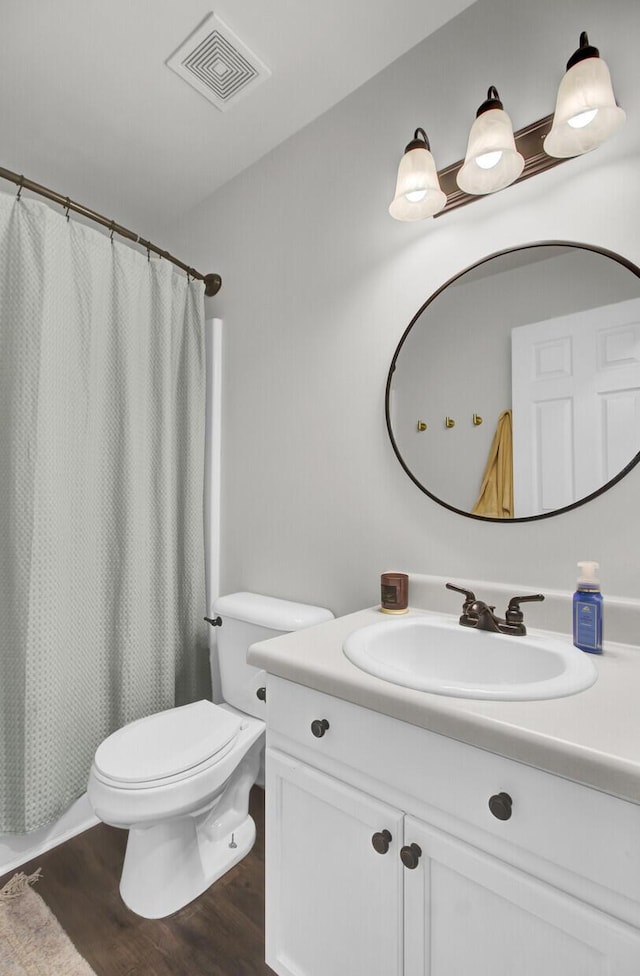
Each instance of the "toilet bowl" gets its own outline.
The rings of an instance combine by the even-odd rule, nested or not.
[[[223,621],[218,634],[218,654],[224,703],[217,705],[205,700],[167,710],[137,720],[112,733],[97,749],[90,773],[87,794],[96,816],[105,823],[130,830],[119,890],[129,909],[146,918],[159,918],[173,913],[197,897],[249,852],[255,840],[255,825],[248,811],[249,793],[258,775],[264,744],[264,699],[265,673],[245,663],[249,644],[333,618],[329,610],[249,593],[239,593],[218,599],[212,610]]]

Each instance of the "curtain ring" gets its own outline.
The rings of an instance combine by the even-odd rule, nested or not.
[[[150,264],[150,246],[147,246],[146,250],[147,252],[147,259]]]
[[[113,219],[112,220],[109,226],[110,226],[110,240],[113,245],[114,242],[114,229],[115,223]]]
[[[24,183],[24,176],[20,175],[18,187],[17,195],[16,199],[19,200],[21,199],[21,195]]]
[[[70,216],[69,217],[69,212],[71,204],[70,198],[68,196],[65,200],[65,214],[67,222],[69,222]]]

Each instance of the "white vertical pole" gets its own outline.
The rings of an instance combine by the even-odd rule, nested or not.
[[[211,615],[212,605],[219,595],[220,579],[221,472],[221,419],[222,397],[222,319],[214,318],[205,321],[206,377],[205,464],[205,556],[207,615]],[[212,661],[212,689],[214,701],[221,701],[216,652],[216,629],[210,627],[209,644]]]

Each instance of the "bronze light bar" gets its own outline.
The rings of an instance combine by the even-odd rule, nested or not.
[[[587,33],[583,31],[580,36],[580,45],[569,60],[557,94],[555,112],[513,133],[511,122],[495,86],[489,86],[486,99],[479,107],[469,133],[465,159],[437,172],[425,130],[416,128],[413,141],[408,144],[399,163],[395,191],[388,212],[396,220],[412,222],[438,216],[481,197],[501,190],[557,165],[563,160],[584,154],[600,146],[624,124],[625,114],[616,102],[607,65],[600,58],[598,49],[590,45]]]
[[[526,160],[522,174],[510,185],[514,185],[530,177],[547,170],[563,162],[568,158],[551,157],[544,152],[543,142],[552,127],[553,113],[515,132],[514,136],[516,148]],[[459,188],[456,181],[457,174],[465,160],[460,160],[439,171],[438,175],[442,191],[447,195],[447,202],[444,208],[433,216],[439,217],[454,209],[480,199],[477,195],[468,194]]]
[[[222,282],[221,276],[217,272],[204,275],[184,263],[156,245],[113,221],[69,199],[56,192],[7,169],[0,167],[0,177],[14,183],[20,187],[44,197],[60,205],[67,211],[73,211],[107,228],[114,233],[141,246],[148,251],[158,255],[183,270],[193,279],[203,281],[205,285],[205,295],[210,297],[215,295],[219,292]]]

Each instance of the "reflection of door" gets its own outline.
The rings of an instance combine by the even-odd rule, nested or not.
[[[515,517],[523,517],[552,511],[585,497],[619,473],[640,449],[640,300],[635,299],[512,329],[512,390]]]

